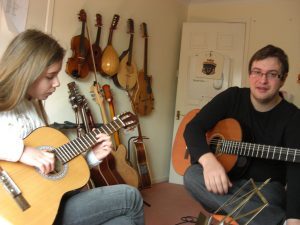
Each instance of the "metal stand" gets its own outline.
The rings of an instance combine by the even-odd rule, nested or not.
[[[200,213],[197,221],[196,225],[230,225],[237,224],[236,221],[242,218],[246,219],[246,222],[239,225],[246,225],[250,223],[268,204],[267,200],[265,198],[260,191],[271,179],[266,180],[263,184],[257,187],[252,179],[250,179],[229,199],[214,212],[211,216],[207,217]],[[250,199],[254,197],[256,195],[261,202],[261,206],[250,210],[246,211],[245,208]],[[245,191],[248,185],[252,185],[250,191]],[[215,217],[216,215],[220,215],[221,219],[216,221]],[[223,215],[225,211],[229,214]]]

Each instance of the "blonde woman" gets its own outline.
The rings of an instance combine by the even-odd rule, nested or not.
[[[1,138],[0,145],[0,160],[15,162],[20,162],[37,168],[43,174],[47,174],[54,170],[55,160],[54,154],[45,150],[39,150],[29,146],[24,145],[24,138],[37,128],[47,125],[47,116],[43,106],[42,101],[47,99],[56,89],[60,84],[58,75],[62,67],[62,63],[65,51],[54,38],[38,30],[26,30],[15,37],[9,45],[3,55],[0,64],[0,134]],[[143,203],[141,196],[138,190],[132,187],[125,185],[116,185],[97,188],[83,192],[73,191],[64,196],[59,208],[54,224],[60,224],[69,225],[74,224],[78,225],[119,224],[144,224]],[[97,134],[97,144],[86,154],[86,160],[90,167],[97,165],[112,151],[112,143],[110,137],[105,134]]]

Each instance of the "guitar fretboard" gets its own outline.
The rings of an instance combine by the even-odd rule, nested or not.
[[[125,124],[118,118],[116,118],[116,119],[98,129],[95,129],[92,131],[75,139],[72,141],[57,148],[53,150],[55,154],[63,164],[67,163],[69,161],[84,152],[88,150],[97,143],[97,139],[96,136],[101,133],[106,133],[104,134],[110,135],[112,134],[121,128],[125,126]]]
[[[220,140],[212,140],[211,144],[216,145],[216,151],[219,152],[228,154],[232,154],[257,158],[269,159],[276,160],[292,162],[300,162],[300,154],[299,149],[291,148],[279,147],[275,146],[258,144],[243,142],[227,140],[223,140],[219,139]]]

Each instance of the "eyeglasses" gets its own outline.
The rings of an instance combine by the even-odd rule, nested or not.
[[[264,74],[267,78],[268,79],[272,79],[281,78],[281,74],[279,72],[275,71],[269,71],[265,73],[262,72],[258,70],[251,70],[250,73],[250,75],[254,76],[252,77],[262,78]]]

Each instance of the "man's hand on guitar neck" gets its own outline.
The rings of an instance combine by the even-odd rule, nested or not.
[[[198,162],[202,165],[203,169],[204,179],[207,190],[213,193],[222,195],[227,193],[230,186],[231,188],[232,184],[228,177],[224,168],[221,163],[217,160],[213,153],[206,153],[199,158]]]

